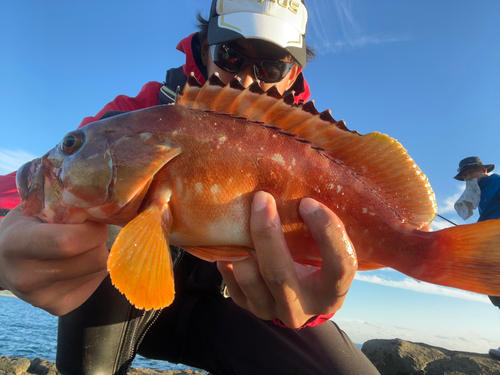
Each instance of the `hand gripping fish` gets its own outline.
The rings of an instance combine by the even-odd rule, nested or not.
[[[256,83],[245,89],[236,79],[226,86],[214,75],[203,87],[191,76],[174,105],[159,106],[120,115],[96,122],[67,134],[59,144],[45,155],[26,164],[18,171],[17,180],[24,216],[37,216],[50,223],[81,223],[88,220],[124,226],[110,252],[108,267],[113,284],[139,309],[159,309],[169,305],[174,299],[174,282],[169,245],[176,245],[200,258],[210,261],[242,259],[254,251],[249,229],[250,206],[254,193],[261,190],[274,195],[287,244],[295,261],[306,265],[321,266],[320,250],[297,212],[302,197],[311,197],[329,207],[340,217],[357,252],[360,270],[391,267],[416,279],[484,294],[500,295],[500,219],[431,232],[424,229],[434,219],[437,209],[434,194],[427,179],[401,145],[389,136],[376,132],[363,135],[348,130],[343,121],[335,121],[328,110],[319,114],[312,101],[301,106],[293,105],[293,95],[282,97],[275,88],[264,93]]]

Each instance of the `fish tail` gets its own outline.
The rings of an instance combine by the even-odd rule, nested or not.
[[[488,295],[500,295],[500,220],[489,220],[473,224],[463,225],[427,233],[435,239],[428,255],[430,259],[421,265],[421,270],[425,270],[426,277],[418,278],[425,281]]]

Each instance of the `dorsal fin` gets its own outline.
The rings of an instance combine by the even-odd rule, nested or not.
[[[293,94],[282,97],[274,86],[265,93],[256,82],[245,89],[238,78],[234,79],[227,85],[223,85],[216,73],[202,87],[196,80],[193,75],[189,77],[183,92],[176,100],[176,105],[203,110],[208,110],[244,118],[282,129],[284,132],[294,134],[300,139],[310,142],[312,147],[322,149],[333,160],[354,172],[374,189],[390,204],[401,217],[402,221],[418,229],[432,221],[437,213],[437,207],[435,197],[427,178],[417,166],[400,143],[388,136],[377,132],[361,135],[356,131],[350,131],[346,126],[344,121],[336,121],[329,110],[319,112],[312,101],[299,106],[295,105]]]

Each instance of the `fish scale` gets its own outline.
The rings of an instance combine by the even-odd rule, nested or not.
[[[264,93],[256,82],[245,89],[236,78],[225,86],[215,74],[202,86],[191,76],[173,105],[159,106],[132,112],[95,122],[66,135],[61,143],[41,158],[28,163],[19,170],[17,178],[23,213],[28,216],[37,216],[48,222],[75,223],[91,220],[124,226],[111,249],[108,266],[113,284],[138,308],[159,309],[169,305],[174,298],[174,284],[169,245],[175,245],[206,261],[227,260],[236,261],[252,254],[254,250],[249,228],[251,201],[257,191],[266,191],[275,198],[286,242],[295,262],[321,267],[321,252],[298,213],[298,206],[303,197],[313,198],[332,209],[342,221],[356,250],[360,270],[391,267],[419,280],[491,295],[500,294],[500,219],[431,232],[427,230],[437,211],[434,194],[426,177],[401,145],[389,136],[376,132],[363,135],[347,129],[344,121],[336,121],[329,111],[318,112],[313,102],[298,106],[293,103],[293,93],[283,97],[273,88]]]

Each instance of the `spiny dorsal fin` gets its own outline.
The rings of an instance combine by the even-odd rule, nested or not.
[[[353,171],[379,193],[398,213],[403,221],[418,229],[432,221],[437,213],[437,207],[434,194],[427,179],[400,143],[388,136],[377,132],[361,135],[356,131],[350,131],[343,120],[336,121],[329,110],[319,112],[312,101],[299,106],[295,105],[293,92],[283,97],[274,86],[265,93],[256,81],[245,89],[238,78],[233,79],[228,85],[224,85],[216,74],[209,79],[205,85],[201,86],[192,75],[188,79],[182,94],[177,97],[176,104],[195,109],[213,111],[247,119],[282,129],[286,133],[294,134],[300,139],[310,142],[312,147],[324,150],[331,159]]]

